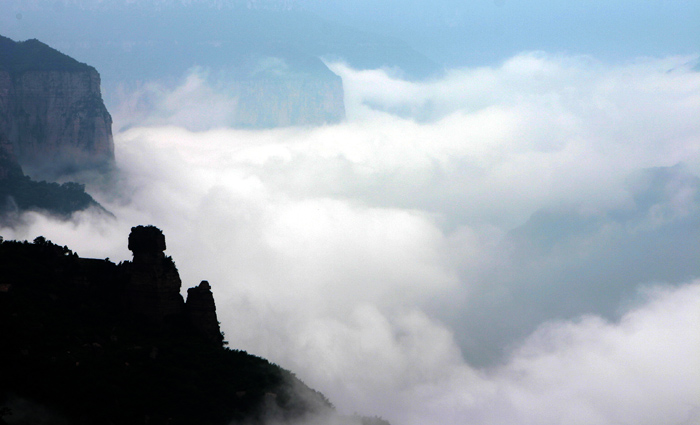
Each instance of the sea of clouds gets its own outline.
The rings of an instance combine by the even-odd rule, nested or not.
[[[129,227],[152,223],[162,229],[186,288],[206,278],[212,284],[221,325],[231,346],[265,357],[293,371],[308,384],[324,393],[342,412],[384,416],[394,425],[445,424],[688,425],[700,422],[700,108],[700,76],[691,57],[649,58],[615,66],[586,57],[524,53],[493,67],[454,70],[431,82],[407,82],[387,70],[356,71],[342,64],[330,65],[344,80],[348,120],[338,125],[257,130],[233,129],[228,122],[235,100],[202,69],[193,70],[176,89],[153,82],[125,95],[113,110],[119,178],[105,189],[93,188],[93,195],[117,218],[86,212],[65,223],[31,213],[17,229],[0,229],[5,239],[32,239],[40,234],[85,256],[126,261]]]

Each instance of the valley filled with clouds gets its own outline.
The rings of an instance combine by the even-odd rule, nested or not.
[[[87,211],[64,223],[28,212],[21,227],[0,230],[6,239],[30,239],[41,235],[84,256],[120,261],[130,259],[126,238],[132,225],[155,224],[163,231],[186,288],[205,278],[212,284],[222,328],[231,347],[247,350],[294,371],[303,381],[327,395],[341,412],[380,415],[396,425],[441,424],[692,424],[700,418],[700,170],[700,75],[694,67],[698,58],[679,56],[611,64],[586,56],[521,53],[496,66],[453,69],[440,78],[419,82],[404,80],[392,70],[355,70],[341,62],[327,65],[343,79],[347,121],[333,125],[252,130],[231,128],[227,113],[236,103],[205,69],[192,69],[176,89],[155,84],[123,93],[113,112],[118,177],[92,189],[91,194],[117,218]]]

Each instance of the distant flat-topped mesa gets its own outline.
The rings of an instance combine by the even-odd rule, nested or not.
[[[36,40],[18,42],[0,35],[0,140],[13,146],[14,155],[24,171],[32,177],[49,179],[87,169],[106,169],[114,162],[114,147],[112,135],[112,119],[103,102],[100,89],[100,76],[94,68],[79,62]]]

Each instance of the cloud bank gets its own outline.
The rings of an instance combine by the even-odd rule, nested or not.
[[[223,329],[231,345],[265,357],[296,372],[306,383],[326,394],[342,412],[384,416],[395,425],[466,423],[483,424],[691,424],[700,419],[700,282],[700,99],[700,75],[692,70],[693,58],[651,59],[613,66],[593,59],[532,53],[516,56],[497,67],[455,70],[440,80],[419,83],[400,80],[385,71],[355,71],[339,63],[331,66],[345,82],[348,122],[335,126],[251,131],[225,127],[226,107],[236,101],[216,94],[217,83],[196,69],[180,87],[151,98],[146,115],[130,115],[128,106],[115,112],[117,159],[122,174],[116,190],[94,194],[117,217],[116,221],[85,213],[63,224],[32,213],[23,228],[1,230],[5,238],[32,239],[40,234],[85,256],[127,260],[126,238],[132,225],[155,224],[163,230],[186,287],[207,278],[212,284]]]

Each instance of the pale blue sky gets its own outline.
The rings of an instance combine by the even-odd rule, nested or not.
[[[574,1],[556,0],[475,0],[467,2],[451,0],[433,1],[416,0],[412,1],[387,0],[383,1],[357,0],[305,0],[305,6],[326,18],[342,21],[357,28],[378,32],[384,32],[402,38],[437,61],[449,65],[477,65],[502,59],[524,50],[541,50],[579,54],[590,54],[606,60],[624,60],[639,56],[663,56],[675,54],[692,54],[700,51],[700,1],[694,0],[621,0],[615,1],[593,0]]]
[[[553,0],[473,0],[468,2],[452,0],[427,1],[419,0],[254,0],[263,7],[284,7],[291,4],[311,11],[330,21],[377,34],[390,35],[403,40],[439,64],[449,66],[477,66],[498,63],[522,51],[543,50],[551,53],[586,54],[607,61],[624,61],[641,56],[657,56],[700,54],[700,0],[591,0],[575,1]],[[65,15],[66,6],[85,5],[105,11],[113,7],[127,4],[136,16],[154,4],[244,4],[242,0],[203,0],[185,1],[119,0],[111,1],[89,0],[2,0],[11,12],[0,17],[0,34],[20,39],[36,37],[45,38],[52,30],[44,24],[31,26],[33,19],[39,14]],[[128,35],[128,22],[114,22],[123,25]],[[125,19],[129,14],[122,14],[114,20]],[[75,30],[58,28],[58,32]],[[197,18],[196,7],[191,16]],[[19,13],[24,19],[16,19]]]

